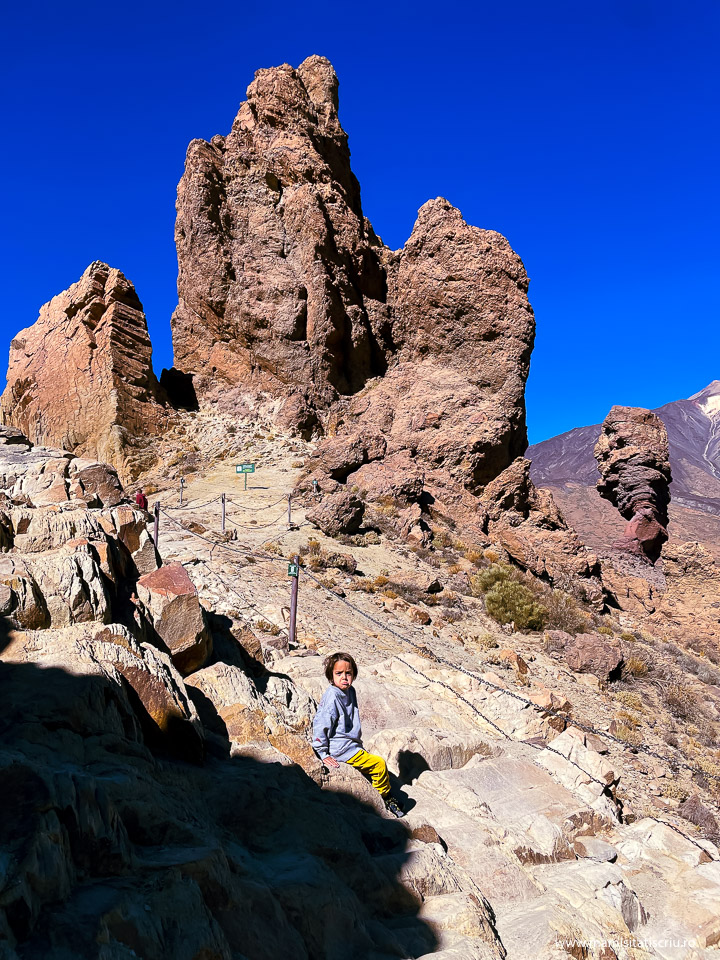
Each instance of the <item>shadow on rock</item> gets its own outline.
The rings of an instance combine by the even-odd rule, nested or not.
[[[222,750],[209,750],[202,764],[160,755],[150,749],[138,705],[123,682],[5,658],[0,661],[0,783],[0,956],[9,960],[121,960],[134,956],[149,960],[278,960],[346,960],[417,956],[433,951],[438,942],[430,927],[417,916],[421,898],[398,878],[409,857],[407,831],[401,822],[383,819],[372,806],[349,795],[322,790],[298,766],[259,762],[251,756],[231,756],[227,733]],[[199,711],[212,729],[212,743],[221,743],[223,726],[208,698],[193,694]],[[0,620],[0,644],[11,654],[14,638]]]

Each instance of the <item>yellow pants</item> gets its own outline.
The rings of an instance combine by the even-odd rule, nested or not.
[[[383,798],[389,796],[391,788],[385,760],[379,756],[373,755],[361,748],[357,753],[350,758],[346,762],[370,777],[372,784],[377,790]]]

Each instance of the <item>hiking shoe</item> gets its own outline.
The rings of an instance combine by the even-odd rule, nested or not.
[[[405,814],[398,802],[398,801],[391,797],[390,799],[386,801],[386,808],[394,817],[399,818],[403,818]]]

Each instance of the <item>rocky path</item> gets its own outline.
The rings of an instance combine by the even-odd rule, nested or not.
[[[233,464],[227,463],[186,488],[187,508],[167,512],[188,530],[163,522],[161,548],[165,558],[181,559],[210,610],[254,619],[275,672],[288,677],[317,701],[323,692],[322,657],[336,648],[351,648],[362,668],[357,684],[368,747],[386,756],[409,810],[406,822],[411,830],[436,837],[431,853],[424,848],[413,855],[413,869],[423,891],[421,915],[439,935],[439,957],[483,957],[496,955],[469,904],[478,895],[490,903],[499,940],[512,960],[577,956],[612,958],[702,958],[714,956],[720,934],[720,858],[716,846],[638,810],[630,824],[619,812],[636,762],[573,728],[556,737],[551,716],[502,692],[503,687],[522,696],[537,693],[538,677],[555,680],[551,698],[570,688],[585,717],[602,718],[593,690],[539,652],[530,655],[533,680],[528,690],[505,674],[489,673],[477,649],[458,643],[452,628],[418,624],[375,595],[351,589],[361,571],[364,580],[400,570],[428,573],[417,557],[408,558],[388,544],[342,547],[306,525],[302,510],[292,512],[298,529],[288,529],[285,517],[269,530],[251,522],[238,529],[237,539],[212,549],[219,534],[218,503],[203,505],[234,482]],[[322,588],[320,575],[301,570],[297,648],[288,651],[286,640],[289,588],[285,558],[305,548],[310,537],[324,548],[352,554],[359,567],[354,575],[335,570],[331,589]],[[241,502],[252,510],[288,494],[300,467],[289,467],[290,452],[267,460]],[[491,679],[493,690],[461,670]],[[488,624],[477,610],[477,624]]]

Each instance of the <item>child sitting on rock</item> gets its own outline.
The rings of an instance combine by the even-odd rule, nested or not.
[[[368,753],[362,746],[362,731],[356,695],[352,685],[358,674],[357,666],[352,656],[342,651],[329,656],[324,662],[325,673],[330,685],[322,697],[313,724],[313,747],[328,768],[337,768],[344,761],[368,775],[383,799],[388,810],[396,817],[404,817],[404,811],[390,793],[391,788],[385,760],[379,756]]]

